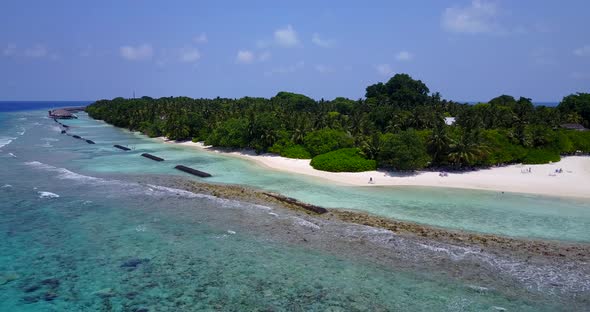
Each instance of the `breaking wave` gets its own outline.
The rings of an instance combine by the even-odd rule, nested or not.
[[[0,148],[1,148],[8,145],[16,139],[17,138],[11,137],[0,137]]]
[[[39,198],[46,199],[58,198],[61,197],[57,194],[51,192],[43,191],[39,191],[38,194],[39,194]]]

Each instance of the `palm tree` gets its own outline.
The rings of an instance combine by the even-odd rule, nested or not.
[[[487,146],[479,142],[479,136],[476,134],[467,133],[463,133],[460,138],[458,142],[451,144],[451,151],[448,155],[449,160],[456,166],[460,168],[464,165],[472,164],[479,160],[480,160],[488,154],[489,150]]]
[[[443,161],[443,157],[449,149],[449,146],[454,143],[452,139],[448,136],[446,129],[444,125],[438,125],[433,129],[432,133],[427,142],[428,146],[428,150],[432,157],[434,163],[439,164]]]

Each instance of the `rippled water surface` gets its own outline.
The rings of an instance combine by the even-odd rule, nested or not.
[[[363,247],[355,236],[359,229],[302,219],[288,212],[160,187],[149,182],[151,176],[182,175],[171,168],[178,163],[204,169],[214,175],[212,182],[243,184],[275,191],[324,206],[360,209],[387,216],[441,226],[510,235],[590,242],[588,202],[506,194],[500,201],[495,193],[423,188],[357,188],[326,185],[318,180],[266,170],[243,160],[165,144],[89,119],[82,113],[79,120],[63,122],[71,126],[70,133],[95,141],[94,146],[60,133],[61,129],[41,111],[0,112],[0,215],[0,311],[184,311],[189,310],[392,311],[540,311],[568,310],[569,299],[565,299],[546,280],[551,268],[534,267],[463,251],[459,258],[446,246],[421,245],[401,240],[390,233],[380,234],[368,232],[367,237],[386,235],[388,244]],[[566,276],[560,271],[566,285],[581,287],[584,276]],[[393,261],[378,261],[377,248],[389,248]],[[141,157],[140,152],[150,152],[167,159],[160,164]],[[112,144],[127,145],[135,149],[129,152],[113,149]],[[516,271],[540,275],[528,280]],[[463,266],[474,272],[451,273],[451,269],[460,271]],[[142,183],[135,182],[137,176],[143,176]],[[346,249],[354,243],[355,252]]]

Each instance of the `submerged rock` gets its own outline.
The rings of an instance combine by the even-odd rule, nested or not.
[[[23,296],[23,301],[27,304],[39,302],[40,298],[39,296],[25,296],[24,298]]]
[[[148,259],[132,258],[131,258],[120,265],[121,268],[126,268],[132,270],[136,269],[139,265],[146,263],[147,263],[151,260]]]
[[[134,299],[137,295],[138,297],[139,293],[134,291],[130,292],[129,292],[125,294],[125,297],[128,299]]]
[[[54,292],[50,291],[43,295],[43,299],[46,301],[51,301],[55,300],[58,296],[58,294]]]
[[[40,289],[41,287],[38,285],[33,285],[29,286],[23,289],[23,290],[25,293],[29,293],[34,292]]]
[[[56,278],[50,278],[42,281],[41,284],[48,286],[50,288],[54,289],[59,287],[60,283],[58,279]]]

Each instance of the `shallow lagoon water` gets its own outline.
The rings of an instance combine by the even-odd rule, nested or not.
[[[63,161],[69,159],[71,153],[76,153],[66,167],[89,175],[121,173],[135,174],[140,173],[184,176],[191,179],[198,179],[172,169],[177,164],[183,164],[214,174],[207,182],[240,184],[276,192],[325,207],[355,209],[387,217],[441,227],[518,237],[573,241],[590,242],[590,200],[552,197],[471,190],[418,187],[355,187],[334,185],[315,178],[270,170],[247,160],[182,146],[175,146],[93,120],[82,114],[80,119],[65,122],[73,127],[70,132],[95,141],[97,145],[90,145],[61,136],[57,130],[46,135],[60,139],[60,142],[49,142],[52,146],[48,151],[59,156],[58,164],[66,165]],[[147,151],[166,159],[163,163],[153,162],[138,155]],[[133,147],[133,151],[125,152],[112,148],[113,143]]]
[[[178,162],[197,167],[206,165],[217,183],[239,183],[276,191],[325,206],[360,209],[404,219],[444,226],[477,230],[476,220],[463,220],[459,217],[479,211],[480,218],[502,218],[502,214],[513,213],[519,220],[498,225],[487,219],[485,228],[492,232],[505,231],[511,235],[534,236],[589,241],[581,229],[588,221],[584,202],[510,195],[506,201],[515,205],[485,206],[494,201],[494,194],[459,190],[355,188],[325,185],[313,179],[264,170],[243,160],[167,145],[91,120],[63,121],[72,125],[71,133],[96,141],[94,146],[61,134],[53,121],[43,118],[43,112],[0,113],[0,134],[17,138],[0,149],[3,167],[0,171],[0,278],[0,311],[131,311],[144,308],[154,311],[202,310],[379,311],[399,310],[478,311],[543,311],[568,310],[568,306],[548,294],[519,289],[493,289],[484,281],[463,282],[433,270],[386,266],[339,251],[310,248],[304,244],[286,242],[258,229],[257,221],[274,217],[262,208],[134,183],[127,175],[176,174],[171,168]],[[156,163],[138,156],[145,150],[168,159],[163,163]],[[130,154],[115,150],[111,146],[117,143],[136,147]],[[569,225],[560,233],[552,228]],[[522,223],[526,230],[512,228]],[[544,226],[550,234],[540,235]],[[459,195],[468,203],[462,207]],[[529,205],[518,207],[517,202]]]

